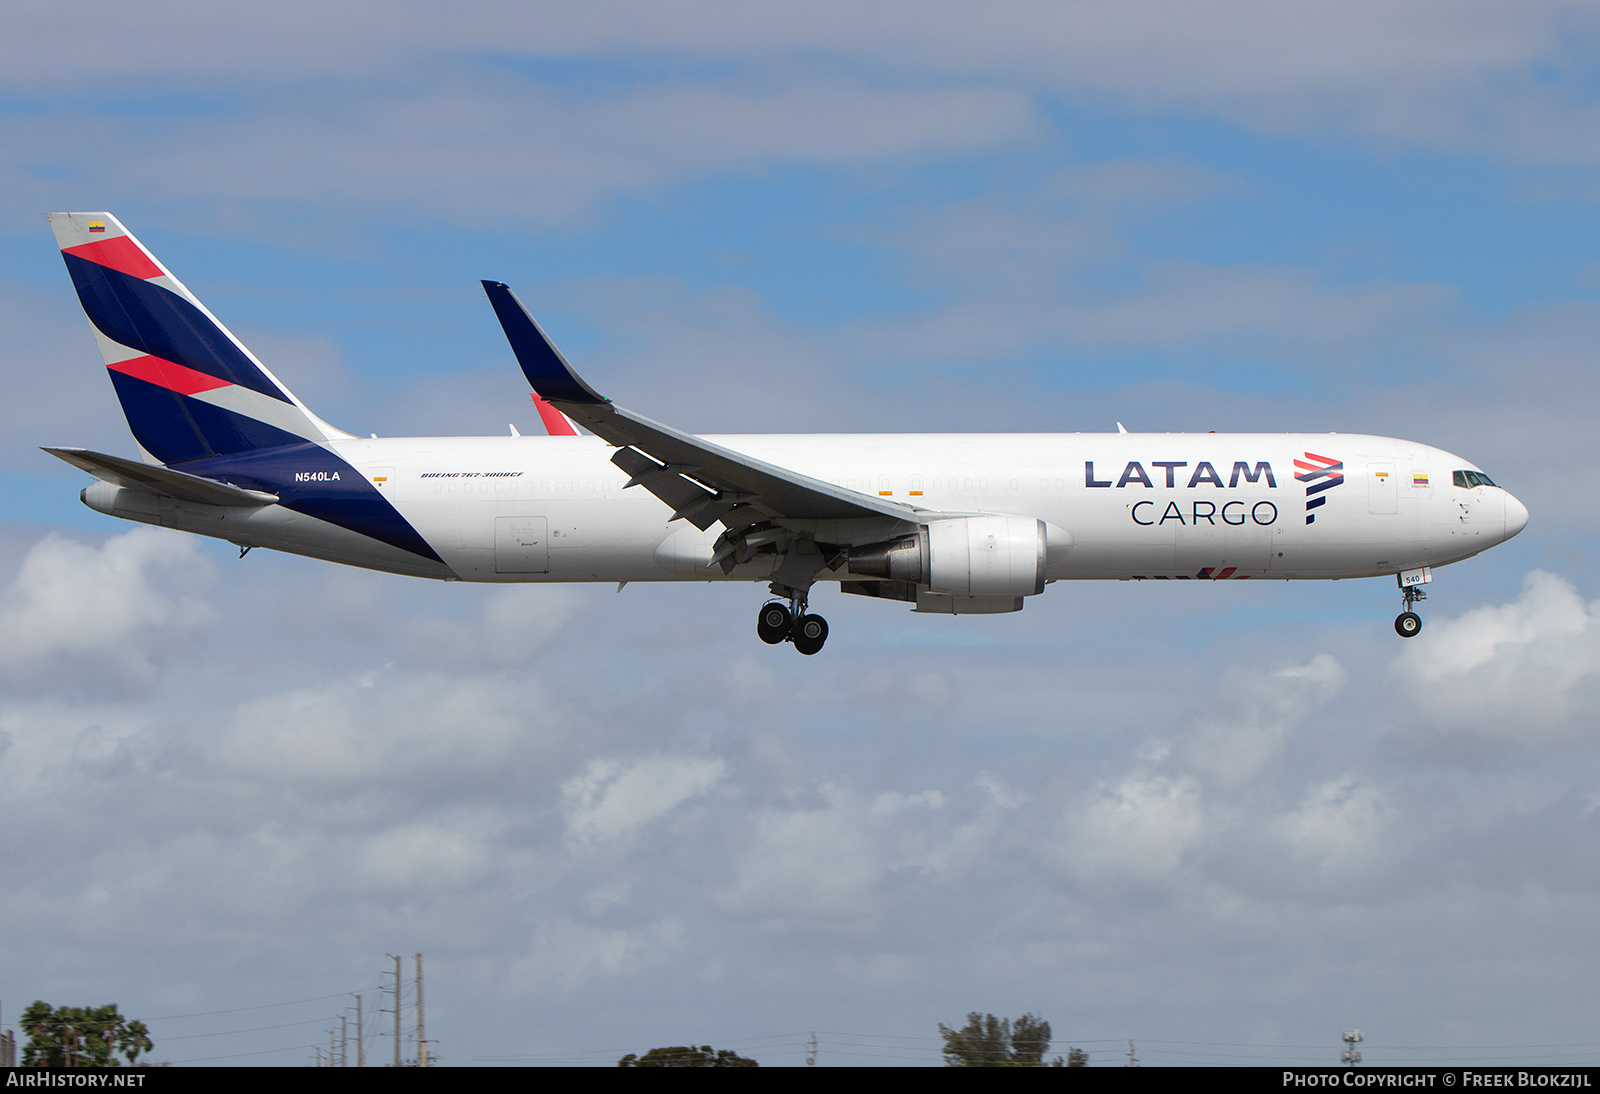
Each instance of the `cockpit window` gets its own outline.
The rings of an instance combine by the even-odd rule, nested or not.
[[[1479,471],[1467,470],[1458,470],[1453,472],[1453,482],[1456,487],[1463,488],[1471,488],[1481,486],[1496,486],[1488,476]]]

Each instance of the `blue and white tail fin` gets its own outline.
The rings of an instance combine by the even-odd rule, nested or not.
[[[176,278],[109,213],[92,213],[50,213],[48,217],[134,437],[149,462],[167,465],[285,445],[351,437],[321,420],[280,383]]]

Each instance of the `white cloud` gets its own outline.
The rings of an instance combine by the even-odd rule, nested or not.
[[[15,580],[0,595],[0,669],[16,686],[39,682],[39,674],[64,662],[89,680],[100,676],[113,684],[149,685],[170,644],[213,624],[214,612],[195,592],[207,584],[211,571],[191,538],[173,532],[139,528],[109,538],[98,548],[57,535],[46,536],[29,551]]]
[[[720,759],[657,756],[626,763],[614,760],[591,760],[584,773],[565,782],[562,787],[569,839],[575,846],[622,839],[692,798],[704,794],[726,775],[727,767]]]
[[[826,353],[771,313],[758,292],[725,285],[692,291],[679,281],[657,278],[597,278],[561,287],[553,306],[572,308],[614,341],[617,347],[595,357],[594,371],[621,402],[694,431],[783,431],[799,418],[821,423],[837,418],[837,387],[849,383]],[[797,387],[790,379],[798,374],[814,381]]]
[[[782,163],[858,164],[910,157],[959,155],[1022,139],[1038,125],[1027,97],[1016,91],[988,87],[906,90],[871,86],[847,77],[792,79],[777,87],[733,81],[674,81],[590,98],[567,96],[508,76],[488,73],[470,81],[452,79],[423,93],[357,94],[333,104],[322,93],[241,113],[195,118],[143,134],[115,156],[117,183],[154,196],[217,203],[284,201],[426,208],[433,215],[474,227],[522,228],[532,221],[560,221],[619,191],[650,191],[666,183],[723,172],[748,173]],[[106,146],[128,140],[121,119],[51,116],[0,119],[0,129],[17,158],[73,163],[91,177],[104,169]]]
[[[1289,667],[1258,676],[1236,672],[1224,683],[1217,698],[1177,747],[1179,765],[1201,778],[1209,790],[1228,796],[1238,795],[1281,755],[1290,734],[1308,713],[1329,701],[1345,684],[1349,675],[1331,655],[1321,654],[1306,665]]]
[[[493,676],[398,670],[392,667],[319,682],[316,686],[276,692],[243,702],[203,746],[220,772],[255,775],[266,780],[296,783],[359,783],[415,777],[439,778],[454,772],[490,773],[516,756],[534,752],[556,734],[560,719],[541,687],[532,681],[516,682]]]
[[[94,994],[109,977],[193,990],[205,1003],[142,1013],[186,1013],[360,989],[390,951],[428,953],[431,1029],[456,1054],[594,1048],[598,1021],[620,1054],[667,1041],[661,1015],[691,1014],[711,1039],[887,1013],[913,1035],[992,997],[1024,992],[1059,1026],[1187,1013],[1180,1005],[1098,992],[1092,1009],[1056,993],[1068,967],[1079,982],[1168,984],[1181,993],[1252,999],[1315,940],[1342,947],[1359,919],[1368,946],[1403,950],[1410,931],[1392,909],[1433,921],[1453,907],[1461,937],[1476,946],[1507,935],[1490,898],[1465,900],[1424,871],[1398,896],[1383,884],[1398,861],[1466,862],[1476,897],[1516,884],[1482,846],[1516,847],[1571,819],[1596,785],[1563,799],[1560,778],[1514,780],[1412,757],[1371,755],[1393,717],[1376,691],[1339,685],[1390,656],[1349,652],[1227,677],[1255,640],[1216,637],[1214,648],[1175,645],[1216,602],[1107,585],[1075,589],[1070,605],[998,622],[993,645],[873,645],[874,627],[923,626],[923,618],[875,620],[867,603],[837,609],[845,657],[780,660],[739,628],[708,625],[684,642],[686,613],[714,615],[750,590],[657,589],[588,597],[541,651],[523,660],[431,659],[418,637],[437,624],[441,645],[547,591],[438,587],[252,554],[249,583],[217,583],[210,610],[250,624],[216,629],[142,694],[93,707],[0,695],[0,823],[11,836],[0,915],[38,942],[20,967],[41,998]],[[904,691],[860,684],[871,675],[940,678],[945,702],[908,706]],[[1218,981],[1196,954],[1231,953],[1243,924],[1265,973],[1232,964]],[[1560,922],[1587,923],[1594,885],[1581,872],[1566,879]],[[749,670],[764,686],[731,702],[705,679]],[[1332,747],[1295,730],[1315,715],[1353,728]],[[1313,649],[1327,634],[1308,624],[1284,642]],[[1191,685],[1144,687],[1150,664]],[[1536,875],[1558,875],[1577,852],[1559,852]],[[329,978],[312,991],[272,977]],[[1411,956],[1402,967],[1425,981],[1428,961]],[[1486,665],[1482,650],[1460,660],[1466,673]],[[247,984],[225,1000],[209,984]],[[359,976],[333,972],[370,955]]]
[[[821,808],[768,811],[756,821],[750,848],[741,856],[733,885],[723,898],[729,910],[785,920],[855,923],[874,914],[876,885],[887,865],[874,837],[870,804],[839,785],[826,785],[820,789],[825,802]]]
[[[934,363],[963,359],[983,361],[1049,344],[1086,348],[1121,347],[1188,349],[1208,343],[1280,347],[1295,361],[1311,350],[1347,344],[1439,311],[1455,299],[1451,289],[1436,284],[1331,286],[1309,270],[1288,268],[1218,267],[1183,261],[1138,264],[1139,282],[1133,289],[1109,293],[1063,285],[1059,271],[1038,271],[1031,279],[1003,266],[1005,257],[979,252],[969,257],[965,277],[975,281],[990,272],[989,288],[954,297],[936,308],[866,321],[850,332],[863,357]],[[1041,222],[1042,237],[1057,230]]]
[[[396,621],[397,636],[407,655],[422,664],[448,662],[481,672],[527,664],[536,659],[570,622],[584,595],[576,589],[545,586],[523,586],[494,589],[474,598],[476,611],[466,619],[449,621],[433,618]]]
[[[1547,571],[1534,571],[1526,577],[1520,597],[1509,603],[1475,609],[1455,618],[1430,619],[1422,634],[1406,645],[1392,664],[1391,685],[1408,699],[1415,716],[1440,739],[1456,738],[1537,747],[1565,746],[1597,740],[1597,725],[1589,715],[1600,675],[1600,604],[1585,601],[1567,581]]]
[[[510,977],[527,989],[542,991],[552,987],[570,991],[600,977],[640,978],[682,945],[684,925],[669,918],[634,929],[605,928],[575,922],[563,917],[551,917],[538,924],[529,953],[511,966]]]
[[[250,94],[275,84],[316,88],[301,109],[314,118],[352,97],[328,93],[329,84],[442,82],[474,67],[541,72],[541,61],[577,60],[616,65],[621,75],[604,86],[644,83],[632,66],[642,57],[668,69],[659,82],[666,123],[637,111],[638,129],[577,105],[573,118],[619,130],[619,150],[659,132],[668,155],[693,159],[706,145],[736,143],[755,155],[775,144],[804,155],[879,154],[910,139],[948,146],[929,127],[944,96],[1011,95],[1009,88],[1045,89],[1139,109],[1177,109],[1277,131],[1345,131],[1370,139],[1489,149],[1508,157],[1592,161],[1599,153],[1588,104],[1549,77],[1552,72],[1576,85],[1593,70],[1586,48],[1597,32],[1593,8],[1579,0],[1530,0],[1513,8],[1483,0],[1361,0],[1332,7],[1237,0],[1199,6],[1175,0],[1079,0],[1073,4],[1015,0],[976,10],[956,3],[817,3],[801,14],[777,4],[545,3],[534,7],[488,1],[448,12],[425,4],[347,5],[335,12],[306,2],[226,10],[175,2],[140,8],[137,18],[110,2],[78,4],[74,34],[61,34],[57,8],[36,1],[9,5],[0,68],[15,89],[124,88],[131,72],[156,94],[196,89]],[[803,68],[887,75],[924,103],[912,118],[879,109],[870,91],[839,112],[813,104],[800,116],[833,124],[794,126],[795,114],[761,108],[766,86]],[[711,66],[725,70],[712,84],[745,89],[752,112],[681,104],[711,123],[683,133],[670,73]],[[407,112],[417,135],[433,150],[469,147],[501,119],[491,96],[447,113],[464,131],[457,140],[425,110]],[[608,172],[628,157],[596,151],[589,166]],[[289,181],[273,163],[250,158],[278,184]],[[330,143],[320,150],[329,169],[345,159]],[[955,133],[973,117],[947,104]],[[555,175],[570,170],[559,150],[551,159]]]
[[[1207,824],[1201,788],[1193,778],[1140,773],[1129,776],[1113,784],[1101,785],[1069,820],[1064,841],[1058,850],[1059,860],[1069,873],[1085,878],[1123,878],[1156,881],[1171,880],[1189,852],[1199,845],[1206,834]]]
[[[1180,208],[1245,188],[1243,181],[1183,160],[1160,159],[1142,160],[1117,159],[1063,168],[1021,195],[992,195],[906,212],[899,227],[889,231],[861,229],[858,235],[870,241],[885,242],[904,250],[910,280],[939,287],[956,284],[998,295],[1023,293],[1032,298],[1085,269],[1127,256],[1132,250],[1119,231]]]
[[[817,804],[768,808],[757,814],[737,863],[731,886],[722,894],[721,903],[729,911],[792,927],[807,925],[858,930],[875,919],[904,878],[957,882],[997,854],[1007,843],[1006,822],[1025,798],[991,774],[980,774],[973,782],[973,791],[952,795],[933,789],[918,792],[882,791],[868,797],[838,782],[825,782],[816,789]]]
[[[1125,300],[1075,307],[1064,321],[1066,330],[1088,342],[1106,341],[1169,345],[1236,334],[1291,335],[1298,339],[1337,340],[1364,334],[1397,317],[1437,308],[1452,298],[1451,290],[1441,285],[1397,285],[1366,284],[1348,288],[1323,285],[1310,270],[1208,267],[1188,262],[1163,262],[1150,268],[1148,287]]]
[[[981,792],[979,808],[961,820],[961,810],[954,817],[913,819],[913,823],[923,831],[916,847],[907,858],[907,865],[913,865],[929,877],[947,876],[953,880],[960,879],[1012,845],[1020,812],[1030,798],[991,773],[981,773],[974,781],[974,789]],[[908,804],[920,803],[930,810],[945,808],[950,799],[935,790],[903,799]]]
[[[1344,686],[1348,674],[1334,658],[1323,653],[1307,664],[1254,673],[1233,669],[1220,684],[1206,709],[1176,739],[1146,741],[1133,753],[1134,769],[1119,779],[1105,781],[1069,804],[1053,858],[1068,874],[1086,880],[1106,879],[1147,883],[1191,883],[1209,871],[1197,858],[1254,836],[1248,821],[1253,806],[1242,804],[1248,792],[1260,788],[1280,763],[1294,729],[1313,711],[1328,703]]]
[[[1353,779],[1343,777],[1310,787],[1296,809],[1280,818],[1276,826],[1277,835],[1288,845],[1292,856],[1328,879],[1350,881],[1390,862],[1401,848],[1403,841],[1388,838],[1396,815],[1383,793],[1375,787],[1358,785]]]
[[[7,397],[0,405],[0,460],[9,469],[31,474],[59,474],[63,495],[87,485],[81,474],[38,450],[40,445],[70,445],[131,454],[127,429],[84,317],[69,289],[64,269],[58,283],[44,291],[9,278],[0,278],[0,360],[14,363],[5,370]],[[48,244],[42,216],[27,226],[35,231],[42,253]]]
[[[497,849],[491,841],[493,824],[480,815],[457,825],[429,822],[406,824],[379,833],[366,841],[360,852],[360,868],[363,876],[373,884],[384,888],[414,891],[468,885],[482,877],[494,864]]]

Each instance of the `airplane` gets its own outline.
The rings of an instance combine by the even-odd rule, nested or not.
[[[330,426],[301,402],[108,212],[47,215],[140,453],[138,460],[62,446],[43,449],[94,476],[81,501],[102,514],[227,540],[244,555],[257,546],[416,578],[497,583],[693,581],[726,580],[768,584],[756,627],[761,641],[815,655],[828,638],[828,624],[808,603],[817,583],[837,584],[841,592],[908,604],[919,614],[1012,613],[1057,581],[1347,579],[1394,575],[1402,597],[1396,633],[1412,638],[1423,624],[1414,607],[1439,566],[1469,558],[1521,532],[1527,508],[1470,462],[1428,444],[1360,434],[1142,434],[1034,434],[690,435],[618,407],[583,380],[508,286],[489,280],[481,284],[531,389],[546,436],[385,438],[358,436]]]

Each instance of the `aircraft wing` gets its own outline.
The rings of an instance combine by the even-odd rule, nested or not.
[[[704,530],[720,519],[732,529],[757,513],[787,521],[887,519],[917,525],[941,514],[850,490],[754,458],[650,420],[614,405],[583,381],[512,291],[503,283],[484,281],[483,285],[523,371],[537,393],[575,421],[619,449],[612,462],[631,475],[629,485],[643,485],[674,508],[674,513]]]
[[[168,495],[182,501],[223,506],[260,507],[276,503],[280,499],[274,494],[246,489],[212,479],[79,448],[45,447],[43,450],[103,480],[120,486]]]

